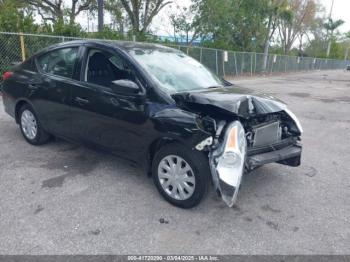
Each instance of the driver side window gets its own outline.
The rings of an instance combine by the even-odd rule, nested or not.
[[[130,80],[136,82],[137,80],[134,71],[127,61],[117,54],[113,54],[102,50],[96,49],[88,49],[87,61],[85,71],[84,81],[106,87],[110,87],[112,82],[116,80]]]

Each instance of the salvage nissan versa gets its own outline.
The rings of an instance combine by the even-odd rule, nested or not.
[[[291,166],[300,166],[301,150],[300,139],[302,128],[296,116],[288,109],[284,103],[268,95],[260,94],[253,90],[238,87],[218,78],[201,64],[180,51],[159,45],[123,42],[83,41],[75,41],[53,46],[40,52],[3,75],[3,100],[5,111],[16,120],[25,139],[32,145],[42,145],[55,136],[90,146],[99,147],[120,156],[136,162],[151,175],[160,194],[170,203],[183,208],[190,208],[196,206],[206,193],[208,186],[212,183],[218,194],[228,206],[232,206],[236,201],[243,174],[265,164],[274,162]]]

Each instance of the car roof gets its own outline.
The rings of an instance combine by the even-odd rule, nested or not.
[[[116,47],[128,52],[135,50],[155,50],[171,52],[179,52],[179,50],[158,44],[149,43],[137,42],[113,40],[93,40],[88,39],[86,40],[77,40],[61,43],[51,46],[46,49],[47,51],[53,48],[60,47],[76,45],[91,44],[95,44],[101,46],[112,47]]]

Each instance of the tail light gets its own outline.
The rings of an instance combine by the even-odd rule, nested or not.
[[[8,71],[4,73],[2,77],[3,81],[7,80],[9,78],[13,75],[13,72]]]

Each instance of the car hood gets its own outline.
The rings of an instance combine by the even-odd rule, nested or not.
[[[270,95],[258,92],[248,88],[239,87],[235,85],[227,87],[206,89],[177,93],[172,95],[178,106],[185,104],[196,104],[213,106],[220,109],[244,118],[248,118],[253,115],[258,115],[279,112],[285,109],[286,105],[280,100]]]

